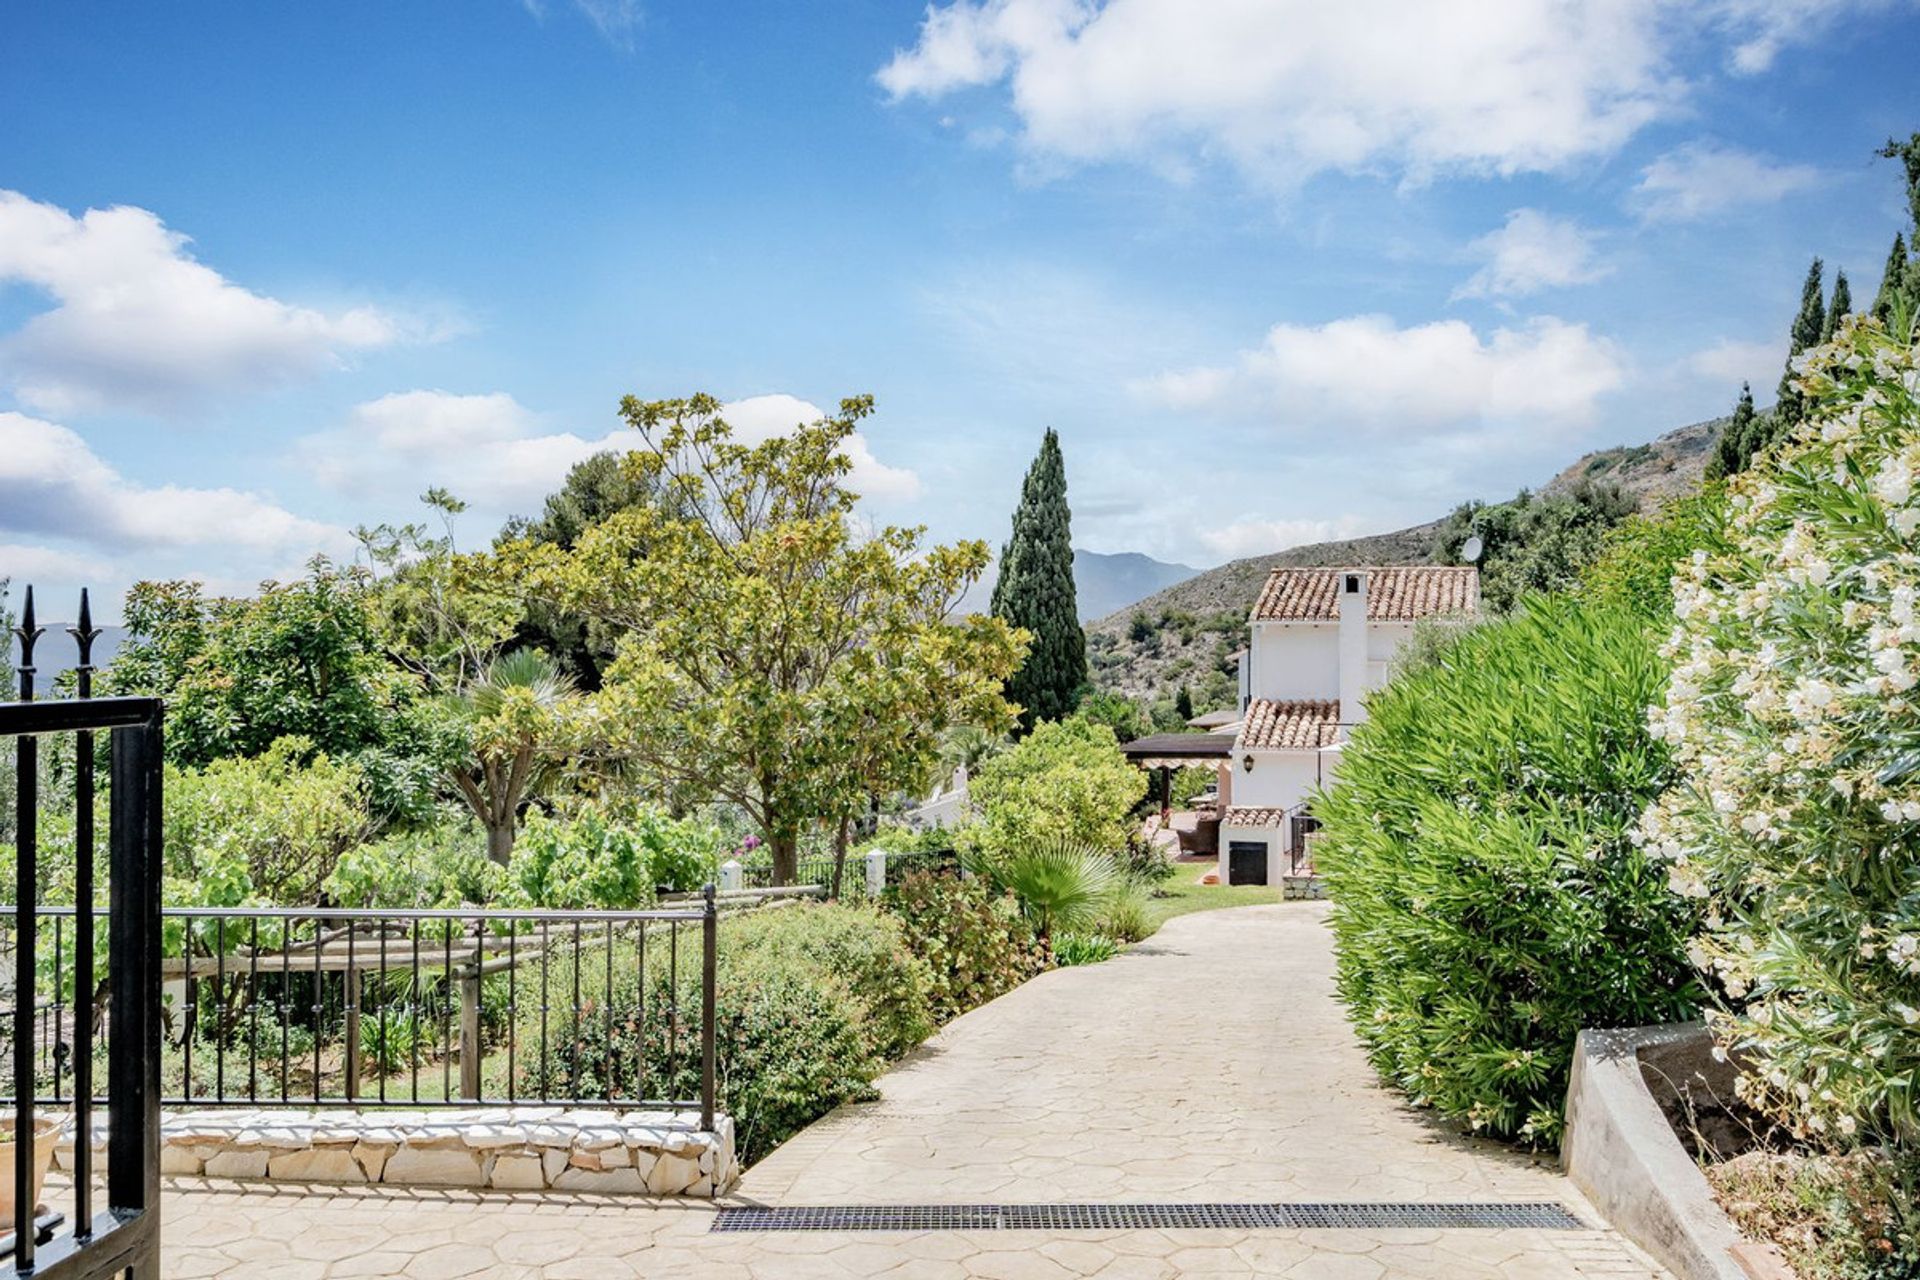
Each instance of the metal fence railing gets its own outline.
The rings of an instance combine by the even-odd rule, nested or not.
[[[640,911],[422,910],[245,907],[164,909],[162,1103],[172,1107],[295,1105],[319,1108],[398,1104],[421,1107],[530,1103],[591,1107],[699,1109],[709,1129],[715,1107],[713,1021],[717,910],[711,889],[692,905]],[[77,1042],[100,1012],[70,955],[79,921],[72,906],[37,909],[38,933],[52,942],[34,982],[34,1089],[53,1105],[72,1098],[82,1053]],[[0,927],[0,959],[9,953],[14,932]],[[96,951],[102,973],[112,956]]]
[[[6,960],[0,971],[10,1032],[0,1082],[11,1130],[13,1208],[0,1247],[16,1275],[38,1274],[81,1280],[112,1275],[153,1280],[159,1275],[160,1197],[159,887],[161,878],[162,704],[153,698],[90,699],[94,630],[84,594],[77,626],[69,630],[79,646],[78,701],[35,702],[35,645],[41,636],[29,588],[20,622],[19,702],[0,703],[0,745],[10,746],[16,781],[13,849],[15,905],[1,907],[9,927]],[[36,1089],[21,1085],[33,1076],[46,1010],[37,978],[44,971],[57,975],[67,968],[87,974],[87,1017],[71,1019],[68,1054],[72,1085],[67,1102],[76,1131],[90,1135],[100,1108],[108,1118],[107,1168],[97,1170],[89,1141],[75,1144],[70,1222],[37,1202],[61,1121],[43,1109]],[[55,930],[50,949],[41,932],[40,764],[43,745],[52,752],[70,744],[73,752],[74,884],[85,905],[72,911],[70,941]],[[95,866],[95,734],[107,735],[110,797],[106,866]],[[110,1022],[92,1015],[110,1008]]]
[[[903,852],[881,851],[848,855],[842,875],[841,896],[846,899],[865,896],[873,885],[889,883],[915,871],[958,870],[960,865],[957,850],[945,849]],[[830,854],[799,858],[791,885],[832,887],[834,874],[834,859]],[[726,864],[738,867],[738,889],[762,889],[773,887],[775,883],[774,868],[770,860]],[[726,866],[721,873],[723,884],[730,878]],[[873,871],[877,861],[878,875]]]

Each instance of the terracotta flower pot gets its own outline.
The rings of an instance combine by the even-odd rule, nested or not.
[[[11,1231],[16,1205],[14,1119],[8,1117],[0,1120],[0,1232]],[[32,1171],[32,1204],[39,1205],[63,1125],[59,1118],[36,1117]]]

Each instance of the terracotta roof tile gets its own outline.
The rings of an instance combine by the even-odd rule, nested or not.
[[[1431,566],[1397,566],[1366,568],[1277,568],[1271,572],[1252,614],[1255,621],[1337,621],[1341,576],[1360,571],[1368,576],[1368,621],[1412,621],[1433,616],[1477,612],[1479,601],[1478,570],[1471,567]]]
[[[1278,807],[1252,807],[1230,806],[1224,812],[1221,819],[1222,826],[1261,828],[1281,828],[1285,823],[1288,810]]]
[[[1337,700],[1313,700],[1283,701],[1253,700],[1248,707],[1243,725],[1233,750],[1311,750],[1334,744],[1338,731],[1339,704]]]

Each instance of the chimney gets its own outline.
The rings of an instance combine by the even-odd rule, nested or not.
[[[1347,726],[1358,722],[1365,717],[1360,698],[1366,688],[1368,664],[1368,574],[1359,570],[1344,570],[1339,573],[1338,618],[1339,721]]]

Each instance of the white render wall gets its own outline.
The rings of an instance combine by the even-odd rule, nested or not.
[[[1259,622],[1252,624],[1251,645],[1246,665],[1252,669],[1245,680],[1248,697],[1267,700],[1338,699],[1341,691],[1338,628],[1336,623],[1297,623]],[[1367,669],[1362,684],[1366,691],[1384,684],[1393,658],[1413,634],[1415,624],[1370,622],[1367,628]]]
[[[1255,622],[1252,628],[1252,674],[1250,686],[1251,698],[1272,700],[1335,699],[1339,696],[1339,659],[1337,626],[1332,623],[1293,623]]]
[[[1290,808],[1302,802],[1320,781],[1319,753],[1312,751],[1256,751],[1251,753],[1256,763],[1251,771],[1241,770],[1234,775],[1232,803],[1237,806]]]

